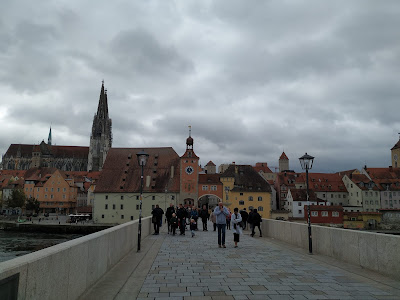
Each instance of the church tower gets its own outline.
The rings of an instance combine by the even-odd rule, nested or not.
[[[400,167],[400,137],[399,135],[399,140],[391,149],[391,155],[392,167],[396,168]]]
[[[282,152],[282,153],[279,159],[279,172],[281,172],[289,170],[289,160],[285,153],[286,152]]]
[[[180,188],[181,194],[180,199],[182,199],[184,205],[193,206],[197,207],[198,195],[198,189],[199,165],[199,157],[194,153],[193,146],[193,139],[191,136],[191,126],[189,126],[189,136],[186,141],[186,150],[184,154],[180,159]]]
[[[112,122],[108,114],[107,90],[105,90],[104,85],[104,81],[102,81],[102,85],[100,95],[97,112],[94,117],[93,121],[92,130],[90,138],[90,142],[88,158],[88,171],[99,171],[101,170],[105,160],[108,152],[112,145]]]

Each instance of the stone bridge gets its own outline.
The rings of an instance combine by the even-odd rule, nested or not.
[[[197,231],[193,239],[188,231],[185,235],[168,235],[165,230],[156,236],[151,235],[150,218],[144,218],[142,250],[136,253],[137,229],[137,220],[14,259],[0,264],[0,299],[210,299],[400,299],[400,237],[381,234],[313,226],[314,255],[308,255],[307,225],[275,220],[262,220],[263,237],[251,237],[247,229],[241,237],[238,248],[234,248],[232,231],[227,230],[226,248],[218,248],[217,234],[209,223],[209,231]]]

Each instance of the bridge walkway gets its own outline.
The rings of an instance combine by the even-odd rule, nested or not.
[[[242,235],[238,248],[234,248],[232,231],[227,230],[226,248],[219,248],[217,242],[217,232],[211,231],[196,231],[196,235],[192,238],[188,230],[184,236],[179,235],[173,236],[163,232],[156,236],[150,236],[143,240],[141,253],[133,251],[128,255],[81,297],[81,299],[116,299],[120,300],[131,299],[222,299],[363,299],[400,299],[400,282],[373,272],[321,255],[309,255],[307,251],[269,238],[251,237],[248,230]],[[212,228],[210,222],[207,228]]]

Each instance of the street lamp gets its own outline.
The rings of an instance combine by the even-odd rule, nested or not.
[[[308,170],[312,168],[314,157],[309,155],[305,153],[306,154],[299,158],[300,163],[303,170],[306,170],[306,190],[307,196],[308,216],[308,228],[309,248],[309,254],[312,254],[312,245],[311,224],[311,213],[309,197],[309,185],[308,174]]]
[[[142,225],[141,221],[142,211],[142,202],[143,186],[143,182],[144,166],[146,165],[149,154],[142,150],[136,154],[137,156],[138,163],[141,167],[141,173],[140,192],[140,202],[139,219],[138,230],[138,234],[137,251],[140,251],[141,237],[141,231]]]

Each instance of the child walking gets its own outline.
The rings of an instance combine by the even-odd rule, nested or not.
[[[190,228],[192,237],[196,236],[195,235],[195,231],[197,227],[196,221],[193,219],[191,219],[190,224]]]

